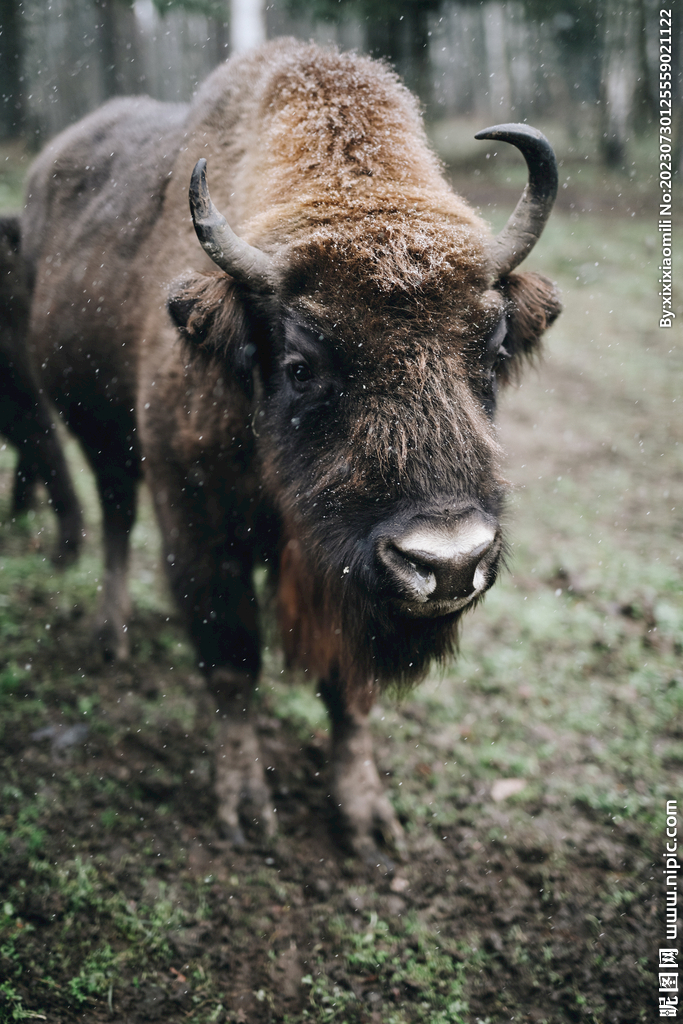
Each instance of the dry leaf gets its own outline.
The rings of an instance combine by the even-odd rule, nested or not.
[[[399,876],[395,876],[390,883],[390,889],[395,893],[401,893],[405,891],[409,888],[409,882],[406,878]]]
[[[526,780],[518,778],[503,778],[495,781],[491,788],[491,796],[494,801],[499,802],[504,800],[513,795],[518,793],[524,789],[527,784]]]

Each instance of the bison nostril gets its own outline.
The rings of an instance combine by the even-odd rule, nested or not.
[[[388,543],[380,552],[380,559],[389,571],[390,580],[393,586],[398,585],[399,589],[405,592],[405,596],[420,602],[426,601],[436,588],[437,584],[436,576],[432,567],[417,559],[409,557],[392,543]]]
[[[408,565],[414,572],[417,577],[426,581],[434,575],[429,568],[417,562],[410,559],[406,559]]]
[[[410,559],[406,559],[408,566],[413,572],[414,578],[421,591],[427,594],[431,594],[436,587],[436,579],[434,571],[427,566]]]
[[[479,591],[485,588],[487,581],[487,574],[480,564],[478,565],[473,576],[473,586],[475,591]]]
[[[403,602],[432,607],[462,606],[486,589],[493,582],[494,567],[500,547],[495,526],[477,512],[451,524],[423,522],[402,536],[382,539],[378,543],[377,556],[385,578],[394,596]]]

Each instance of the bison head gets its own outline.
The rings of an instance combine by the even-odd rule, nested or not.
[[[280,605],[291,657],[322,676],[338,670],[350,681],[414,681],[424,672],[431,658],[447,655],[456,643],[458,618],[493,585],[504,550],[501,517],[506,486],[499,469],[499,450],[493,420],[498,382],[507,382],[538,348],[542,333],[561,310],[553,284],[540,275],[512,273],[539,238],[557,192],[557,173],[551,147],[539,132],[522,124],[491,128],[476,137],[508,140],[522,150],[530,170],[529,182],[506,228],[494,239],[472,212],[455,217],[440,197],[436,211],[418,195],[412,205],[393,206],[387,192],[374,210],[368,201],[345,198],[343,221],[312,211],[299,235],[273,256],[237,237],[210,200],[203,159],[195,167],[190,192],[192,215],[201,244],[223,273],[197,276],[177,287],[169,303],[170,313],[192,350],[228,364],[252,396],[264,483],[283,520]]]

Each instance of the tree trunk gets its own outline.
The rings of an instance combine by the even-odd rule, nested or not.
[[[126,0],[95,0],[99,51],[101,60],[102,86],[105,98],[139,92],[144,79],[143,71],[139,66],[135,15],[131,3]]]
[[[390,62],[409,88],[417,94],[425,105],[429,105],[432,97],[431,68],[429,53],[429,8],[425,5],[402,6],[404,16],[384,20],[370,19],[367,24],[367,49],[373,56],[385,58]]]
[[[95,0],[95,5],[97,9],[98,23],[97,27],[99,48],[101,60],[103,91],[106,98],[110,98],[118,94],[116,66],[116,21],[114,7],[116,0]]]
[[[604,162],[611,167],[623,167],[626,160],[628,136],[632,121],[639,66],[639,48],[638,33],[640,22],[637,0],[607,0],[605,5],[601,89],[601,111],[602,115],[601,148]]]
[[[230,40],[232,53],[238,53],[259,45],[266,40],[266,30],[264,0],[231,0]]]
[[[407,9],[404,32],[407,33],[408,53],[408,65],[406,77],[406,83],[420,98],[426,108],[431,109],[433,96],[429,42],[431,34],[429,30],[429,13],[426,5],[414,5]]]
[[[21,136],[24,125],[24,101],[22,61],[23,53],[23,43],[18,0],[0,0],[0,138],[7,139]]]
[[[492,1],[485,6],[484,31],[487,58],[489,98],[491,116],[494,122],[503,123],[510,120],[512,104],[510,79],[508,67],[506,10],[504,4]]]

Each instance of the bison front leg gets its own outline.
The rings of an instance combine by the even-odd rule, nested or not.
[[[128,572],[130,548],[130,535],[135,519],[137,503],[137,479],[125,473],[114,474],[110,466],[107,474],[99,466],[96,471],[102,507],[104,550],[104,573],[102,598],[97,619],[96,635],[105,659],[123,662],[128,659],[130,651],[128,632],[128,624],[131,608],[128,587]]]
[[[224,537],[215,545],[207,546],[208,524],[199,525],[196,506],[192,518],[184,517],[193,527],[184,526],[184,536],[178,536],[182,520],[168,532],[176,538],[166,540],[166,556],[173,591],[186,620],[209,691],[216,704],[215,792],[219,827],[225,838],[235,845],[245,844],[245,833],[268,839],[274,831],[275,819],[253,720],[253,693],[260,669],[260,646],[257,603],[251,580],[251,558],[243,539]],[[175,520],[167,502],[161,519],[163,525]]]
[[[130,599],[128,589],[128,573],[131,532],[135,522],[140,468],[134,421],[125,407],[112,405],[96,412],[81,407],[80,402],[68,408],[68,423],[78,437],[95,475],[101,505],[104,549],[104,573],[100,606],[97,614],[96,637],[106,660],[125,661],[129,656],[128,620],[130,613]]]
[[[374,760],[372,739],[368,721],[368,714],[373,702],[373,694],[370,686],[360,693],[348,694],[342,681],[335,680],[322,683],[321,692],[330,716],[332,728],[332,796],[348,842],[354,853],[371,865],[381,865],[388,869],[394,868],[390,855],[400,855],[404,846],[404,833],[382,785]]]
[[[83,529],[82,515],[59,438],[53,421],[54,417],[27,367],[19,364],[7,370],[0,359],[0,378],[4,370],[8,378],[3,383],[2,409],[0,409],[0,429],[19,450],[19,460],[15,472],[12,500],[12,512],[16,515],[28,510],[34,502],[36,485],[41,481],[47,487],[59,525],[59,537],[52,561],[63,567],[75,561],[81,544]]]
[[[275,819],[269,791],[266,784],[260,750],[251,715],[252,694],[254,681],[252,677],[224,668],[212,670],[208,685],[218,698],[218,724],[216,742],[215,790],[217,799],[217,815],[220,829],[224,836],[237,847],[245,844],[244,828],[266,839],[275,833]]]

